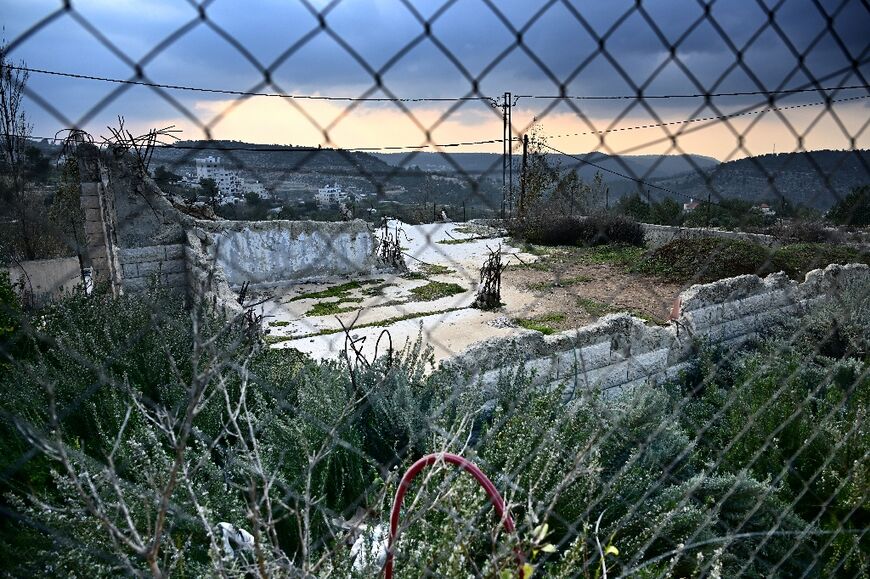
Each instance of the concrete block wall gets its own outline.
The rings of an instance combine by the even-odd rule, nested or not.
[[[244,222],[228,221],[198,222],[197,229],[210,237],[209,248],[215,261],[222,269],[230,286],[238,287],[247,282],[254,286],[286,283],[327,277],[370,274],[378,268],[375,252],[374,233],[365,221],[358,220],[342,222],[288,221],[276,220],[260,222]]]
[[[122,274],[122,286],[125,291],[142,291],[149,288],[154,283],[173,290],[186,291],[187,285],[187,273],[184,248],[184,244],[169,244],[130,248],[123,248],[118,251]]]
[[[648,326],[644,321],[626,314],[611,314],[590,325],[548,336],[533,331],[476,345],[444,365],[468,374],[487,388],[492,388],[502,373],[516,366],[505,366],[505,360],[526,360],[525,367],[535,373],[534,382],[562,390],[565,402],[592,390],[610,394],[647,384],[659,384],[676,377],[694,361],[700,342],[732,348],[776,326],[787,318],[798,318],[824,300],[835,300],[846,293],[870,291],[870,268],[863,264],[833,265],[808,273],[803,284],[790,280],[782,273],[772,274],[763,279],[753,275],[746,275],[694,286],[681,293],[678,299],[678,315],[666,326]]]
[[[717,238],[743,240],[757,243],[767,247],[775,247],[779,245],[778,240],[772,236],[768,235],[731,231],[712,228],[697,228],[670,226],[640,223],[644,232],[647,248],[654,249],[677,239]]]

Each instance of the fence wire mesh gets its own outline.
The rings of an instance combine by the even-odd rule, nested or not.
[[[867,577],[870,566],[870,435],[866,414],[870,397],[870,172],[867,149],[870,8],[864,0],[643,2],[270,2],[37,3],[6,0],[0,93],[3,156],[0,208],[0,441],[0,565],[7,576],[304,577],[442,576],[526,577]]]

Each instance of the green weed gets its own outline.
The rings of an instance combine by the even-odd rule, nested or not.
[[[445,282],[432,281],[424,285],[411,289],[410,292],[416,297],[418,301],[431,301],[457,294],[463,293],[468,290],[457,284]]]

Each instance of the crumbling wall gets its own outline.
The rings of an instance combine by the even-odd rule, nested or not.
[[[216,264],[211,246],[215,241],[201,229],[191,229],[186,232],[186,242],[184,249],[189,295],[196,304],[204,303],[229,315],[241,314],[243,309],[236,295],[231,289],[225,277],[223,269]]]
[[[525,367],[535,372],[535,382],[562,389],[566,401],[591,390],[612,394],[644,384],[656,384],[674,378],[695,359],[697,345],[702,342],[731,349],[790,318],[799,318],[821,301],[835,299],[849,292],[865,291],[870,283],[870,268],[865,264],[835,265],[808,273],[803,284],[790,280],[782,273],[772,274],[763,279],[753,275],[745,275],[691,287],[679,295],[676,315],[667,327],[649,326],[639,319],[626,314],[608,315],[592,325],[547,336],[532,331],[475,346],[445,364],[480,380],[485,389],[492,387],[506,367],[505,360],[526,360]]]
[[[324,277],[367,274],[377,269],[374,234],[364,221],[342,222],[284,221],[242,222],[204,219],[192,216],[191,209],[170,200],[142,170],[134,157],[119,150],[102,151],[91,145],[80,145],[76,153],[83,167],[81,204],[85,210],[87,243],[96,281],[110,281],[113,291],[142,291],[153,285],[186,293],[193,302],[209,301],[228,311],[241,310],[231,286],[290,283]]]
[[[277,220],[261,222],[238,222],[232,221],[198,222],[197,228],[212,240],[209,246],[215,260],[222,269],[230,286],[237,287],[247,282],[253,285],[279,284],[326,277],[371,274],[378,266],[375,255],[375,241],[373,232],[364,221],[336,222],[294,221]]]
[[[677,239],[719,238],[740,240],[753,242],[768,247],[775,247],[780,244],[777,239],[770,235],[749,233],[709,228],[700,228],[669,226],[644,223],[640,223],[644,232],[646,245],[652,250]]]
[[[120,282],[124,291],[141,291],[153,284],[184,293],[188,288],[184,248],[186,240],[185,230],[194,225],[194,219],[175,208],[151,179],[141,173],[141,169],[129,155],[114,154],[110,151],[103,154],[108,165],[107,184],[111,190],[114,204],[118,261],[121,269]]]

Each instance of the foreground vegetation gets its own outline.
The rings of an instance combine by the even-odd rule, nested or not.
[[[417,344],[371,363],[344,360],[316,363],[291,351],[265,348],[251,325],[204,312],[187,312],[172,296],[72,296],[40,313],[22,313],[4,292],[4,313],[0,454],[5,516],[0,527],[0,566],[15,576],[101,576],[168,573],[185,578],[221,574],[348,576],[352,559],[341,532],[328,521],[365,507],[374,520],[385,521],[398,475],[423,453],[447,450],[475,459],[506,495],[519,528],[517,536],[503,536],[484,497],[469,480],[446,468],[412,488],[402,520],[410,523],[396,550],[401,576],[492,574],[515,566],[513,548],[518,541],[532,558],[536,576],[569,577],[632,573],[650,576],[860,574],[869,564],[867,539],[870,438],[866,418],[870,381],[867,370],[870,312],[862,295],[846,308],[829,308],[733,357],[706,349],[697,366],[677,383],[605,399],[593,393],[564,406],[560,394],[535,388],[521,363],[486,392],[455,371],[431,370],[429,355]],[[258,540],[255,552],[241,559],[224,560],[213,528],[221,520],[249,529]]]

